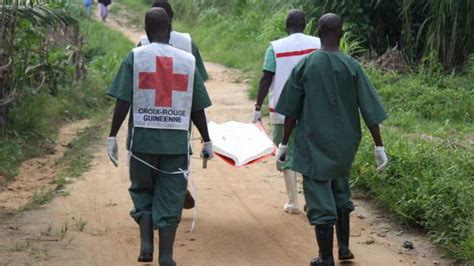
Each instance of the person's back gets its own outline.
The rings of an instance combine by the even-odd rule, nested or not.
[[[338,243],[338,260],[351,260],[355,255],[349,250],[350,224],[350,214],[355,208],[351,198],[349,179],[350,169],[361,139],[360,115],[362,116],[374,139],[377,170],[383,170],[388,163],[378,125],[385,120],[387,116],[372,84],[360,66],[355,60],[339,51],[339,45],[342,34],[343,18],[329,12],[320,18],[318,24],[318,31],[321,38],[321,48],[304,59],[294,68],[284,88],[276,108],[277,112],[285,115],[285,129],[282,140],[276,155],[277,161],[285,163],[290,136],[296,124],[295,148],[292,169],[303,174],[303,189],[308,208],[307,216],[311,224],[316,226],[316,236],[320,255],[311,261],[310,266],[334,266],[333,248],[333,233],[335,224]]]

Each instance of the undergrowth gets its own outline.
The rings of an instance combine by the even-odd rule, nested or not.
[[[8,181],[14,178],[20,165],[24,160],[52,152],[59,127],[66,123],[77,120],[94,118],[96,123],[101,124],[105,119],[104,114],[110,113],[110,107],[113,103],[109,97],[105,97],[107,88],[111,82],[113,77],[121,62],[122,58],[133,45],[130,41],[121,34],[110,30],[100,23],[90,20],[82,20],[81,25],[81,31],[84,36],[84,44],[83,51],[85,55],[88,74],[77,83],[62,84],[58,91],[58,95],[54,96],[45,91],[23,97],[18,102],[11,111],[7,136],[0,139],[0,175],[5,176]],[[84,138],[83,149],[87,150],[88,141],[94,141],[93,137]],[[94,132],[97,128],[90,128],[90,133]]]

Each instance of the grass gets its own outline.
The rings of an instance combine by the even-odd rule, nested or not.
[[[32,209],[47,202],[70,180],[81,175],[89,166],[94,148],[94,144],[105,137],[104,131],[106,126],[105,122],[108,116],[112,111],[113,100],[106,96],[106,92],[122,60],[133,44],[121,34],[110,30],[101,23],[90,20],[82,20],[81,29],[85,41],[84,50],[88,71],[87,76],[75,84],[64,84],[57,97],[44,93],[23,97],[12,109],[8,137],[0,139],[0,175],[5,176],[8,182],[14,179],[20,165],[25,159],[44,155],[53,151],[54,143],[60,126],[72,121],[88,118],[92,120],[91,126],[85,129],[76,136],[70,144],[70,148],[60,162],[61,171],[53,182],[58,186],[53,189],[41,189],[36,192],[29,203],[24,206],[22,210]],[[106,46],[107,42],[115,45]]]

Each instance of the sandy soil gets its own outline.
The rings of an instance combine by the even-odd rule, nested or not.
[[[308,265],[310,259],[318,253],[313,229],[308,223],[304,214],[290,215],[282,212],[281,208],[286,199],[283,176],[275,170],[275,161],[271,159],[253,166],[236,169],[217,159],[209,162],[207,170],[202,169],[200,160],[193,158],[192,173],[198,192],[197,226],[194,232],[189,232],[192,220],[192,211],[184,211],[175,246],[175,258],[180,265]],[[2,214],[0,221],[0,264],[79,265],[135,265],[139,247],[138,228],[127,214],[132,206],[127,190],[129,184],[124,143],[126,131],[123,127],[119,135],[120,151],[120,165],[116,169],[107,159],[105,143],[95,152],[92,168],[78,181],[68,187],[70,196],[59,197],[42,209],[11,215]],[[382,211],[378,211],[360,198],[357,202],[357,209],[352,215],[351,249],[357,257],[351,265],[415,265],[450,264],[434,251],[424,237],[403,231],[387,219]],[[247,97],[248,84],[239,83],[240,73],[217,64],[206,63],[211,79],[206,83],[214,105],[208,111],[209,118],[216,122],[235,121],[249,121],[253,104]],[[142,33],[128,30],[113,21],[108,21],[109,26],[123,32],[135,42]],[[405,239],[414,242],[415,249],[408,250],[401,247]],[[301,193],[299,201],[303,206],[304,200]]]

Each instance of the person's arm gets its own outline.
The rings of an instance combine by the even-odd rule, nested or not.
[[[110,132],[108,139],[108,154],[110,159],[115,166],[118,166],[118,145],[116,136],[130,108],[130,103],[132,100],[132,95],[131,90],[133,86],[133,53],[130,52],[120,67],[108,92],[109,95],[117,99]]]
[[[283,138],[281,144],[283,145],[287,145],[291,134],[296,124],[297,120],[293,118],[287,117],[285,117],[284,126],[284,131]]]
[[[360,111],[366,125],[370,131],[375,144],[374,154],[376,163],[376,171],[381,171],[388,165],[388,159],[381,136],[379,124],[388,117],[382,105],[375,89],[373,85],[368,77],[360,67],[357,76],[357,98]]]
[[[257,99],[255,109],[255,111],[260,111],[264,101],[268,94],[270,86],[271,86],[275,74],[276,73],[265,70],[264,71],[259,83],[259,87]]]
[[[196,111],[191,113],[191,120],[198,130],[204,142],[209,142],[210,140],[207,124],[207,121],[206,116],[204,110],[199,110],[201,111]]]
[[[381,147],[385,146],[383,144],[382,137],[381,137],[379,124],[377,124],[369,128],[371,134],[374,141],[376,147]]]
[[[118,99],[116,102],[115,108],[113,116],[111,128],[110,132],[109,137],[116,137],[117,134],[121,126],[127,115],[130,108],[130,104],[129,102]]]

